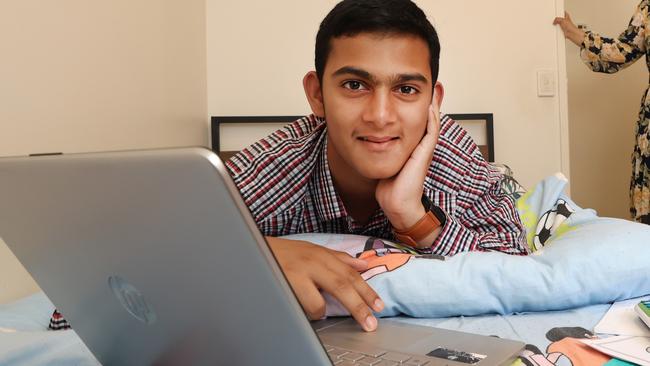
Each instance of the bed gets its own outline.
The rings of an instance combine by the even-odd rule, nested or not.
[[[582,338],[592,335],[591,330],[610,306],[606,305],[596,305],[563,311],[530,313],[522,313],[510,315],[488,315],[468,317],[429,318],[421,319],[403,317],[395,318],[400,321],[474,333],[523,340],[528,344],[519,365],[580,365],[568,356],[559,355],[567,337]],[[12,303],[0,306],[0,365],[95,365],[99,364],[72,330],[58,331],[46,331],[49,315],[54,307],[43,293],[38,293]],[[586,365],[599,365],[592,362]],[[588,349],[583,352],[589,356]],[[551,361],[544,360],[551,357]]]
[[[379,316],[393,318],[399,321],[524,341],[528,345],[513,365],[590,365],[620,365],[624,363],[592,350],[579,341],[594,336],[594,327],[608,310],[612,302],[650,294],[650,226],[615,219],[598,217],[593,210],[581,208],[563,193],[567,181],[560,175],[554,175],[525,191],[512,176],[504,181],[504,194],[511,194],[517,201],[518,210],[527,231],[527,241],[531,254],[523,257],[494,253],[463,253],[444,260],[419,257],[399,244],[359,236],[335,234],[305,234],[292,236],[293,239],[307,240],[355,255],[371,252],[378,263],[362,275],[386,302],[386,307]],[[12,303],[0,305],[0,365],[94,365],[98,363],[72,330],[48,331],[48,325],[54,306],[43,293],[37,293]],[[266,117],[212,117],[213,149],[223,157],[231,155],[237,148],[223,145],[221,141],[229,132],[222,130],[225,124],[251,125],[294,121],[294,116],[272,118]],[[474,130],[487,135],[478,138],[486,160],[494,161],[494,141],[491,115],[455,115],[459,120],[476,121],[484,126]],[[346,315],[345,310],[334,299],[328,298],[327,316]],[[387,264],[386,257],[397,260]]]

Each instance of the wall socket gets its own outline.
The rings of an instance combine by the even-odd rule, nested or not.
[[[537,70],[537,93],[539,97],[551,97],[555,96],[556,90],[556,74],[555,70]]]

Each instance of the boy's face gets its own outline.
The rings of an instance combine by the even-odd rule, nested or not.
[[[428,44],[423,39],[408,35],[381,35],[369,33],[362,33],[356,36],[331,39],[331,50],[326,63],[321,84],[323,113],[327,121],[328,131],[328,155],[331,165],[335,165],[339,170],[358,174],[367,179],[382,179],[396,176],[425,133],[429,106],[432,100],[432,82]]]

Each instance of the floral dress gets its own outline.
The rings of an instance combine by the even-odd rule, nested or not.
[[[642,0],[631,19],[627,29],[616,39],[603,37],[590,31],[585,31],[586,35],[581,47],[581,58],[594,72],[614,73],[628,66],[645,55],[647,65],[650,71],[650,35],[647,31],[649,19],[648,17],[650,0]],[[632,174],[630,186],[630,212],[634,220],[650,224],[650,148],[649,144],[650,134],[649,124],[650,120],[650,96],[647,88],[641,101],[641,107],[635,131],[636,137],[636,142],[632,156]]]

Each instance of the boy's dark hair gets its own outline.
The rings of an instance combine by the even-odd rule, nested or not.
[[[409,0],[343,0],[335,6],[321,22],[316,38],[315,55],[315,65],[318,78],[322,82],[325,65],[330,52],[330,40],[343,36],[352,36],[368,32],[389,35],[395,34],[414,35],[424,39],[428,45],[430,56],[430,63],[433,85],[437,81],[439,68],[440,44],[436,30],[428,20],[425,14],[416,4]]]

